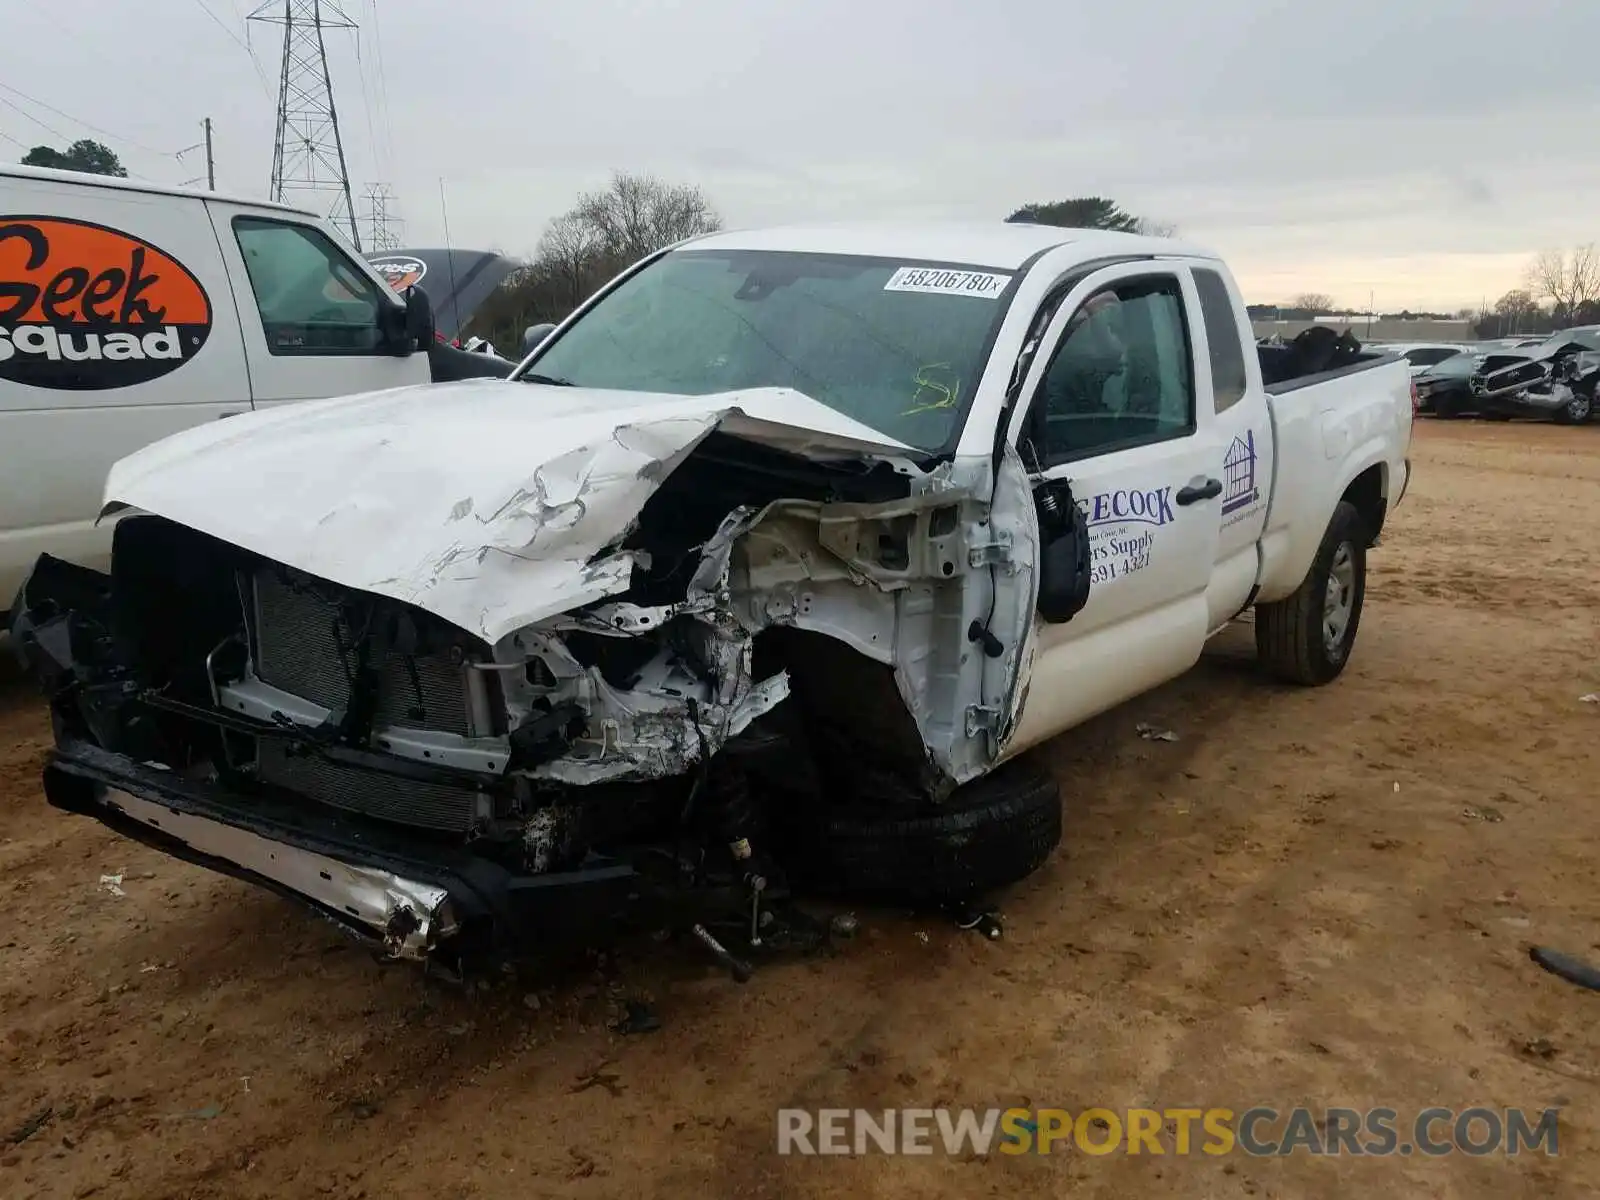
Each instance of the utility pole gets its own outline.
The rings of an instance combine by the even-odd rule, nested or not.
[[[249,14],[248,20],[284,26],[273,165],[269,193],[271,199],[282,202],[291,199],[289,192],[308,192],[323,199],[327,215],[336,227],[347,230],[354,248],[362,249],[336,110],[323,33],[327,28],[356,30],[357,26],[340,8],[337,0],[266,0]]]
[[[391,212],[390,206],[395,199],[390,185],[386,183],[372,183],[366,190],[367,209],[363,215],[367,228],[366,245],[369,250],[386,251],[400,248],[399,229],[404,223]]]
[[[215,162],[213,148],[213,124],[211,118],[203,118],[204,141],[177,151],[175,156],[181,162],[186,154],[204,148],[206,165],[204,178],[210,191],[215,192],[216,188],[215,175]],[[185,181],[184,186],[190,186],[199,182],[198,178]]]

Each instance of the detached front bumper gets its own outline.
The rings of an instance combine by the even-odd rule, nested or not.
[[[295,898],[396,958],[425,959],[439,952],[513,953],[569,933],[580,937],[615,919],[637,899],[639,879],[631,867],[610,862],[533,876],[519,875],[467,851],[259,797],[245,797],[110,753],[88,742],[67,739],[51,756],[44,771],[44,793],[53,807],[93,817],[117,832],[176,857]]]

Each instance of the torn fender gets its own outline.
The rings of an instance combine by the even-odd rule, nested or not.
[[[916,473],[909,448],[795,391],[772,388],[688,398],[472,379],[285,406],[185,431],[121,460],[109,474],[102,516],[129,508],[155,514],[341,585],[415,605],[494,643],[519,628],[627,589],[635,562],[631,552],[604,553],[621,538],[660,484],[712,430],[819,459],[888,461],[905,474]]]

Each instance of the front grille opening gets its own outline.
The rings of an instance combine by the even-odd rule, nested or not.
[[[338,713],[347,708],[361,629],[351,627],[352,605],[342,603],[311,581],[266,568],[254,575],[253,636],[256,675],[264,682]],[[440,731],[468,737],[473,733],[466,660],[459,646],[429,639],[422,619],[403,615],[412,625],[395,638],[378,667],[380,681],[376,725]]]

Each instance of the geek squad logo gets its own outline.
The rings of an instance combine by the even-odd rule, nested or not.
[[[369,259],[370,264],[396,293],[403,295],[406,289],[419,283],[427,272],[426,264],[413,256],[394,256],[390,257]]]
[[[178,369],[201,350],[211,330],[212,308],[204,288],[188,269],[152,244],[127,233],[89,222],[37,216],[0,216],[0,380],[55,390],[101,390],[149,382]]]

